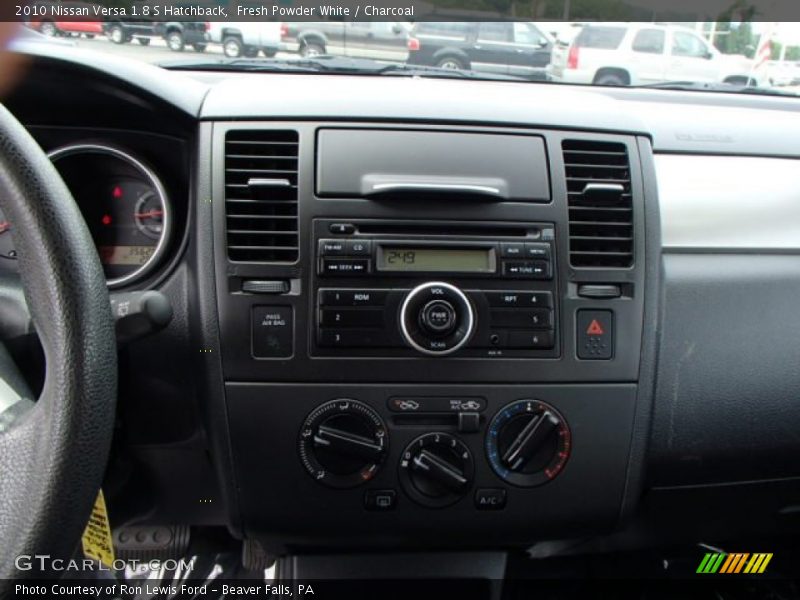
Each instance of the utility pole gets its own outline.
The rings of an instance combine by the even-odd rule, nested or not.
[[[563,13],[562,17],[564,21],[568,21],[570,18],[570,13],[571,5],[570,7],[571,1],[572,0],[564,0],[564,6]]]

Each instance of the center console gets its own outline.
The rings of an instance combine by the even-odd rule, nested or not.
[[[537,539],[611,530],[624,512],[626,493],[635,493],[642,411],[642,343],[648,296],[645,191],[642,140],[632,135],[542,130],[371,124],[220,122],[206,129],[212,153],[212,200],[216,286],[226,398],[226,437],[234,470],[237,514],[244,535],[258,538],[276,552],[329,548],[485,548],[527,544]]]

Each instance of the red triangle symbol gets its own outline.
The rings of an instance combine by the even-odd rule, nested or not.
[[[597,319],[593,319],[590,324],[586,331],[586,334],[591,335],[603,335],[604,331]]]

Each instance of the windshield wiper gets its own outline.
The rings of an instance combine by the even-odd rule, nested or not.
[[[362,75],[390,75],[468,79],[519,81],[525,79],[509,75],[485,73],[476,73],[469,70],[451,69],[441,67],[382,62],[370,59],[340,57],[336,56],[321,56],[312,58],[284,59],[223,59],[215,60],[201,59],[162,63],[162,67],[171,70],[191,70],[245,72],[265,72],[312,73]]]
[[[683,91],[697,91],[765,95],[788,96],[797,96],[795,94],[772,88],[767,88],[750,85],[716,82],[707,82],[703,83],[699,82],[683,81],[664,81],[636,86],[635,87],[642,89],[661,89]]]

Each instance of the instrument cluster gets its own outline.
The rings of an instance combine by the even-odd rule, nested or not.
[[[153,170],[133,155],[114,147],[96,144],[75,144],[56,149],[48,155],[72,194],[83,215],[96,247],[110,288],[118,288],[140,281],[152,273],[162,262],[170,242],[172,231],[172,207],[164,186]],[[15,271],[18,256],[14,243],[14,226],[0,212],[0,267]]]

